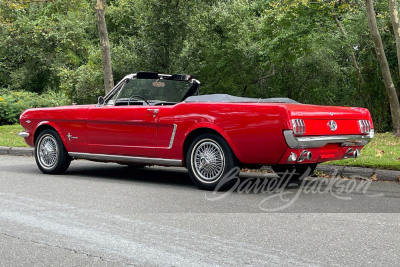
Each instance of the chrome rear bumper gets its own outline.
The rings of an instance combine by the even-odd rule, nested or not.
[[[311,148],[322,147],[328,144],[334,143],[339,144],[342,146],[364,146],[373,138],[374,134],[373,129],[369,135],[341,135],[319,136],[309,136],[295,137],[292,130],[285,130],[284,135],[287,145],[291,148]]]

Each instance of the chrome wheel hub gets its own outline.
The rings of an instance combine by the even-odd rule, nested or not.
[[[57,163],[58,157],[58,150],[57,143],[54,137],[50,135],[48,135],[43,137],[39,144],[38,153],[39,160],[42,166],[47,168],[51,168],[52,167]]]
[[[192,155],[192,164],[194,167],[196,173],[199,178],[208,182],[211,182],[219,178],[223,171],[225,166],[225,161],[223,152],[220,146],[214,142],[210,140],[211,141],[202,142],[196,146]]]

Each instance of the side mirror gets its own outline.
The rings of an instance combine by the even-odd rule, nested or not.
[[[104,97],[103,96],[99,96],[98,99],[98,104],[96,104],[100,106],[104,105]]]

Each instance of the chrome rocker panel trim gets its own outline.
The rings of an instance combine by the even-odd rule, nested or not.
[[[20,132],[19,131],[18,136],[25,138],[30,136],[31,135],[27,132],[24,131]]]
[[[342,146],[363,146],[367,144],[373,137],[373,131],[368,135],[343,135],[321,136],[313,136],[295,137],[292,130],[285,130],[284,135],[287,145],[291,148],[311,148],[322,147],[328,144],[338,143]]]
[[[180,167],[183,166],[182,161],[182,160],[167,159],[159,158],[136,157],[126,156],[114,155],[100,154],[82,153],[70,152],[68,153],[71,157],[75,158],[92,160],[108,162],[113,162],[136,163],[140,163],[154,165],[178,166]]]

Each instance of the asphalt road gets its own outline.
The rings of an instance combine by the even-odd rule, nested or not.
[[[32,157],[0,156],[0,266],[121,266],[125,265],[144,266],[241,266],[245,265],[266,266],[310,265],[323,266],[339,265],[376,266],[398,265],[400,258],[398,251],[400,240],[400,184],[392,182],[373,182],[369,184],[356,180],[310,179],[301,186],[273,188],[274,174],[243,174],[238,187],[233,192],[207,193],[194,187],[190,181],[184,169],[150,167],[142,169],[133,169],[115,164],[107,164],[84,161],[74,161],[64,175],[51,176],[40,173]],[[257,180],[261,183],[268,180],[270,187],[264,186],[263,190],[244,190]]]

